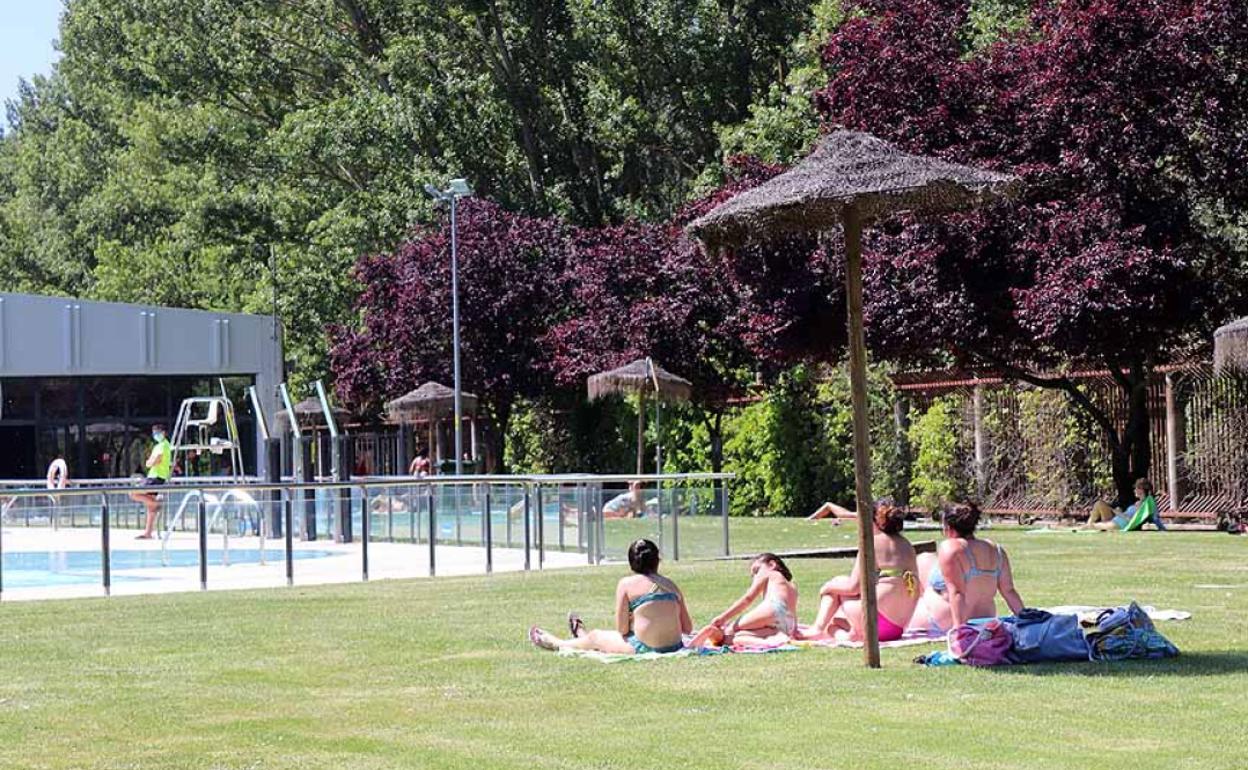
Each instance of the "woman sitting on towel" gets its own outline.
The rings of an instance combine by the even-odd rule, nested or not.
[[[975,533],[981,514],[974,502],[947,506],[942,512],[943,531],[946,538],[940,545],[935,555],[925,554],[919,559],[920,575],[926,588],[910,623],[910,628],[925,630],[932,635],[940,635],[955,627],[977,619],[997,617],[995,598],[999,592],[1013,614],[1020,612],[1024,605],[1014,585],[1009,559],[1004,549],[991,541],[976,538]]]
[[[616,630],[586,630],[578,614],[570,613],[568,617],[570,639],[560,639],[534,625],[529,631],[529,640],[537,646],[549,650],[566,649],[589,650],[618,654],[671,653],[683,649],[682,634],[692,632],[692,622],[683,595],[674,582],[658,573],[660,559],[659,548],[651,540],[639,539],[628,548],[629,565],[635,574],[621,579],[617,584],[615,614]]]
[[[689,646],[697,648],[707,644],[762,644],[779,633],[793,638],[797,631],[796,610],[798,594],[791,572],[780,557],[772,553],[763,553],[750,563],[752,579],[749,589],[735,602],[698,633]],[[745,612],[760,596],[764,600],[754,609]]]
[[[874,531],[874,547],[878,573],[877,586],[877,622],[880,641],[895,641],[901,638],[914,610],[920,594],[916,553],[910,542],[903,535],[905,512],[888,500],[879,500],[875,504],[872,520]],[[850,574],[829,580],[821,589],[819,610],[814,622],[815,635],[836,635],[854,641],[861,641],[865,636],[860,587],[862,565],[860,557],[855,562]]]

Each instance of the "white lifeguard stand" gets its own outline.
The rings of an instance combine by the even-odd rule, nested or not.
[[[236,481],[242,481],[244,473],[239,437],[232,402],[224,396],[188,397],[182,401],[171,438],[172,452],[172,461],[176,464],[179,458],[191,452],[208,452],[218,456],[228,453],[230,465],[229,477]]]

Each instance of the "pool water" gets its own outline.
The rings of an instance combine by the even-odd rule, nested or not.
[[[13,552],[3,554],[3,587],[10,588],[56,586],[100,582],[102,578],[101,554],[97,551],[59,551],[55,552]],[[163,564],[160,550],[119,550],[111,552],[110,565],[113,573],[111,579],[116,582],[152,579],[135,576],[117,575],[117,571],[171,567],[193,567],[199,564],[198,550],[179,549],[167,551],[168,565]],[[231,565],[259,563],[260,549],[229,549],[229,561]],[[328,551],[296,550],[293,555],[296,560],[321,558],[331,555]],[[220,549],[210,549],[207,554],[209,566],[223,566],[225,553]],[[265,549],[264,556],[269,563],[283,563],[286,555],[282,549]]]

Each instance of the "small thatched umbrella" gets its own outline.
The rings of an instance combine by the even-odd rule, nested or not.
[[[397,422],[410,421],[414,419],[438,419],[454,414],[454,391],[449,387],[430,381],[400,397],[387,402],[385,406],[388,418]],[[475,414],[478,402],[476,395],[464,392],[460,394],[463,412],[470,414]]]
[[[593,401],[607,396],[633,393],[639,396],[638,414],[637,473],[641,475],[644,456],[644,401],[647,396],[654,396],[656,409],[656,432],[659,426],[660,402],[665,401],[688,401],[691,394],[691,382],[665,370],[647,356],[617,368],[590,376],[587,382],[588,398]],[[656,472],[661,472],[661,444],[656,442]]]
[[[391,420],[402,423],[421,421],[428,421],[428,449],[431,458],[435,458],[435,443],[438,448],[436,454],[438,460],[441,455],[440,435],[435,439],[435,424],[440,420],[454,417],[454,390],[437,382],[430,381],[402,396],[387,402],[385,406],[387,415]],[[478,405],[477,396],[461,391],[461,408],[464,413],[475,415]],[[475,457],[476,435],[475,419],[472,423],[472,445]]]
[[[317,397],[309,397],[295,404],[293,408],[299,425],[312,427],[326,424],[320,401]],[[284,430],[289,427],[290,417],[288,410],[282,409],[275,414],[274,420],[279,429]],[[331,407],[331,412],[336,423],[346,419],[350,415],[347,410],[336,407]]]
[[[1244,318],[1225,325],[1217,329],[1214,336],[1214,357],[1215,371],[1220,373],[1229,370],[1248,372],[1248,318]]]
[[[866,360],[862,313],[861,233],[865,224],[905,209],[928,214],[970,207],[1009,192],[1015,182],[1014,177],[905,153],[870,134],[838,130],[826,136],[813,153],[790,170],[757,187],[732,198],[689,225],[689,229],[711,247],[738,244],[785,234],[828,231],[838,224],[843,227],[847,265],[848,314],[857,508],[859,519],[859,551],[863,565],[861,585],[866,639],[864,654],[868,666],[879,667],[875,564],[871,520],[871,486],[866,381]]]

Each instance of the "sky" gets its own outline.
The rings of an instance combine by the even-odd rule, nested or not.
[[[58,21],[63,8],[62,0],[0,0],[0,103],[17,98],[19,78],[51,73],[52,63],[60,56],[52,46],[58,34]],[[0,108],[0,122],[4,112]]]

